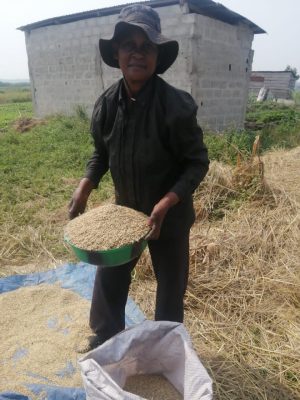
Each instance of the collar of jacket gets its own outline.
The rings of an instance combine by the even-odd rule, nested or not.
[[[134,98],[134,103],[144,108],[148,104],[153,92],[157,76],[157,75],[154,74],[145,84],[139,92]],[[124,78],[123,77],[120,81],[118,96],[118,101],[121,106],[125,106],[128,97],[127,96],[126,90],[124,82]]]

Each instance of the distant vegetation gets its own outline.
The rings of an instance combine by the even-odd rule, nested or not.
[[[294,92],[293,97],[294,100],[297,106],[300,106],[300,85],[298,90]]]
[[[220,134],[210,133],[205,134],[205,141],[209,149],[210,154],[210,158],[229,163],[235,163],[238,154],[246,156],[250,154],[256,136],[260,135],[261,151],[269,150],[272,148],[291,148],[300,145],[300,108],[297,104],[294,106],[289,106],[271,101],[261,102],[250,102],[248,106],[245,125],[245,129],[237,132],[235,128]]]
[[[0,104],[9,103],[18,103],[31,101],[31,94],[30,83],[28,82],[19,82],[13,83],[0,81]]]
[[[285,70],[286,71],[292,72],[293,75],[296,80],[298,80],[300,76],[298,73],[297,69],[295,68],[293,68],[289,65],[288,65]]]
[[[18,82],[10,81],[1,81],[0,79],[0,87],[19,87],[30,86],[30,82],[28,81],[16,81]]]

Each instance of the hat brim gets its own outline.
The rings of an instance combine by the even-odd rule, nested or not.
[[[138,23],[130,23],[121,21],[116,24],[113,36],[111,39],[99,39],[99,45],[100,53],[104,62],[108,65],[115,68],[119,68],[119,64],[117,59],[115,57],[113,43],[120,32],[131,26],[134,26],[142,29],[145,33],[151,42],[156,44],[159,49],[159,61],[155,72],[158,74],[162,74],[173,64],[176,59],[178,54],[179,46],[177,41],[168,39],[158,32],[154,30],[146,24]]]

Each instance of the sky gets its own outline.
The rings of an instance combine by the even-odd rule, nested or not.
[[[255,35],[252,47],[255,52],[252,70],[284,70],[288,64],[300,72],[300,47],[299,43],[300,33],[300,0],[219,0],[223,5],[247,18],[265,30],[267,34]],[[0,79],[29,79],[24,33],[15,28],[49,18],[131,2],[128,0],[9,0],[3,0],[1,4],[0,25]]]

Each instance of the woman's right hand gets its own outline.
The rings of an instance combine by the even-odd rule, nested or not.
[[[74,192],[71,200],[68,207],[69,209],[69,219],[72,219],[83,213],[85,210],[89,196],[91,192],[94,188],[95,187],[92,181],[91,181],[87,178],[83,178]]]

